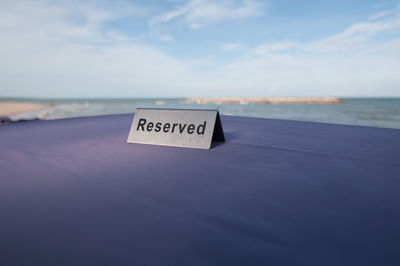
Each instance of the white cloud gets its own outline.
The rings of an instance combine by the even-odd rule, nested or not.
[[[323,52],[343,50],[349,50],[349,48],[352,50],[359,49],[360,45],[364,45],[376,35],[388,31],[396,30],[400,29],[400,19],[397,18],[389,21],[381,22],[381,21],[366,23],[359,23],[351,26],[341,33],[321,40],[313,43],[308,47],[310,50]]]
[[[390,15],[377,18],[372,21],[354,24],[339,33],[316,41],[304,42],[290,40],[260,44],[250,51],[245,49],[248,45],[237,43],[225,43],[221,48],[227,50],[238,50],[242,55],[238,58],[228,57],[222,64],[218,54],[187,60],[178,59],[150,45],[141,44],[118,30],[102,27],[105,23],[127,16],[140,16],[134,6],[124,7],[92,6],[56,5],[51,2],[11,2],[0,5],[0,96],[95,97],[142,97],[227,96],[365,96],[400,95],[400,59],[399,14],[395,9]],[[154,31],[149,33],[151,37],[172,41],[174,37]],[[186,20],[193,11],[186,11],[171,17],[167,21],[180,17]],[[194,19],[188,22],[201,26],[207,23],[201,19]],[[228,7],[233,10],[244,6],[245,1]],[[225,15],[219,16],[220,20],[231,18]],[[216,6],[225,5],[229,2],[224,2]]]
[[[382,11],[373,15],[368,18],[370,20],[374,20],[379,19],[386,16],[390,15],[393,11],[394,10],[384,10],[386,11]]]
[[[134,16],[144,13],[142,9],[124,2],[116,2],[112,5],[102,1],[95,1],[88,3],[74,2],[76,1],[64,2],[58,1],[54,2],[50,1],[13,1],[11,2],[1,3],[0,14],[0,28],[4,31],[15,31],[17,34],[26,31],[33,34],[38,33],[60,39],[64,38],[69,39],[96,41],[105,41],[107,36],[101,32],[101,26],[108,22],[130,16]],[[116,31],[110,31],[110,34],[115,36]]]
[[[225,43],[223,44],[222,45],[222,50],[225,51],[235,51],[240,49],[241,48],[241,44],[239,43]]]
[[[109,8],[84,7],[80,5],[80,13],[76,14],[77,8],[73,5],[65,5],[59,6],[46,2],[19,2],[12,5],[2,6],[0,13],[0,83],[0,95],[62,97],[94,97],[98,96],[122,97],[127,95],[136,96],[145,96],[151,94],[162,94],[168,87],[180,90],[181,86],[174,81],[179,80],[185,80],[185,67],[182,63],[150,46],[137,44],[121,32],[113,30],[104,30],[100,27],[105,22],[128,15],[125,7],[119,12],[115,11],[108,13]],[[171,37],[164,36],[165,40],[171,40]],[[71,19],[71,16],[78,16]]]
[[[260,55],[272,53],[270,52],[286,52],[291,49],[296,48],[299,46],[299,43],[292,41],[285,41],[287,42],[268,43],[263,44],[256,47],[254,50],[255,53]]]
[[[341,32],[321,39],[309,42],[288,41],[284,41],[272,43],[264,43],[254,48],[254,54],[261,55],[276,53],[291,53],[289,54],[301,53],[325,55],[335,55],[352,54],[350,55],[361,54],[373,51],[377,52],[377,47],[382,47],[385,43],[389,43],[396,40],[396,36],[400,33],[400,9],[398,8],[390,11],[391,16],[389,17],[385,16],[377,17],[374,21],[362,22],[351,25]],[[383,34],[395,36],[382,41],[378,36]]]
[[[170,42],[174,41],[174,37],[170,35],[164,34],[162,35],[160,35],[159,38],[160,40],[166,42]]]
[[[368,50],[377,43],[379,46],[381,41],[376,37],[383,34],[399,36],[400,30],[400,5],[396,8],[379,13],[369,18],[370,22],[363,22],[352,25],[340,33],[309,44],[305,49],[314,52],[358,52]]]
[[[238,96],[243,96],[238,92],[244,89],[245,93],[254,96],[353,96],[361,95],[365,96],[400,95],[400,77],[397,72],[400,67],[400,38],[398,34],[400,27],[399,9],[391,11],[392,16],[378,18],[373,22],[362,22],[350,26],[342,32],[319,40],[307,42],[290,41],[276,42],[270,42],[258,45],[251,51],[243,54],[241,58],[226,65],[213,73],[208,78],[223,77],[223,81],[216,82],[217,91],[224,91],[227,87]],[[386,38],[381,38],[382,34]]]
[[[169,22],[175,19],[181,18],[188,24],[190,28],[195,29],[210,23],[214,23],[225,20],[233,20],[247,18],[258,17],[262,15],[262,7],[261,3],[250,0],[237,1],[233,0],[223,0],[219,1],[205,0],[189,0],[183,6],[154,18],[149,21],[150,25]]]

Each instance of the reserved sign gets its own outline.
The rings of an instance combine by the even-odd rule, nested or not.
[[[133,143],[150,144],[159,145],[185,147],[191,148],[210,149],[212,140],[219,141],[225,141],[221,122],[218,110],[204,110],[182,109],[159,109],[137,108],[128,138],[127,143]]]

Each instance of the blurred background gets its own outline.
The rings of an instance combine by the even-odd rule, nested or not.
[[[396,128],[400,127],[400,1],[358,0],[314,1],[264,0],[227,0],[113,1],[109,0],[77,1],[15,1],[1,0],[0,6],[0,120],[11,122],[35,119],[50,119],[134,112],[136,107],[185,108],[218,108],[222,114]]]

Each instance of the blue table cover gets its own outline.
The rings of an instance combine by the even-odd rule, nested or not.
[[[222,121],[227,141],[208,150],[191,149],[126,143],[133,116],[132,114],[18,123],[0,126],[0,265],[140,265],[400,265],[400,130],[291,121],[223,116]]]

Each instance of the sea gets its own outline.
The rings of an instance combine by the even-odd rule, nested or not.
[[[182,98],[163,98],[158,99],[18,99],[18,101],[30,102],[46,104],[53,104],[55,107],[45,110],[11,116],[12,120],[31,119],[37,118],[47,120],[77,117],[127,113],[134,113],[136,108],[140,107],[145,108],[171,108],[218,109],[222,115],[265,118],[319,122],[352,125],[391,128],[395,128],[400,129],[400,98],[340,98],[345,102],[342,104],[335,104],[331,105],[327,104],[202,104],[188,103]],[[1,98],[0,101],[16,101],[16,99],[8,98]]]

